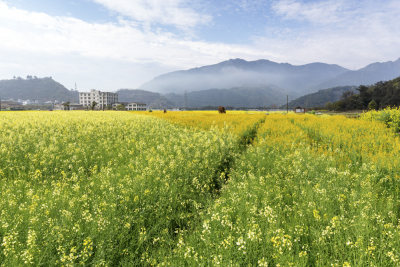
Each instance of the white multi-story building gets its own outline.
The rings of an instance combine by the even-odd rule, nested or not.
[[[92,89],[90,92],[83,92],[79,93],[79,103],[85,107],[91,107],[92,103],[95,102],[98,104],[94,107],[97,109],[104,109],[108,107],[111,107],[113,104],[118,102],[118,95],[117,93],[105,92],[100,92],[102,91]]]

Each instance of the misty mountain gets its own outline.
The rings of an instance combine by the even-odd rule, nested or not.
[[[141,89],[164,93],[175,93],[180,94],[186,91],[189,92],[205,90],[212,88],[226,89],[233,88],[255,88],[276,86],[282,88],[283,91],[293,96],[300,96],[313,90],[317,85],[334,78],[348,71],[348,70],[340,66],[321,63],[313,63],[305,65],[296,66],[286,63],[278,63],[267,60],[247,61],[240,59],[233,59],[213,65],[182,71],[178,71],[162,75],[155,78],[151,81],[142,85]]]
[[[324,107],[327,103],[331,102],[335,102],[341,99],[343,93],[351,91],[355,93],[357,86],[343,86],[341,87],[337,87],[326,89],[320,90],[317,92],[306,95],[289,102],[289,108],[294,108],[298,106],[307,108],[318,107]],[[281,107],[287,107],[285,105]]]
[[[320,88],[328,88],[337,86],[354,85],[356,86],[361,85],[371,85],[376,83],[380,81],[387,81],[395,78],[400,76],[400,58],[395,61],[391,61],[380,63],[373,63],[361,69],[354,71],[348,71],[344,73],[339,75],[333,79],[327,81],[319,85]]]
[[[55,81],[50,77],[43,78],[39,78],[28,76],[27,79],[17,78],[9,80],[0,80],[0,98],[4,100],[5,99],[11,99],[16,100],[20,99],[25,100],[37,100],[41,102],[52,101],[57,100],[61,102],[66,101],[74,102],[78,102],[79,98],[79,93],[76,91],[69,90],[59,83]]]
[[[120,102],[139,102],[147,104],[149,107],[154,108],[168,108],[175,107],[176,105],[165,97],[158,93],[143,90],[133,89],[121,89],[117,91],[118,94],[118,98]]]
[[[239,88],[223,89],[211,89],[200,91],[188,92],[186,95],[187,103],[187,107],[192,108],[211,107],[224,106],[237,108],[244,107],[251,108],[262,107],[266,107],[274,105],[277,103],[281,104],[285,102],[286,96],[279,88],[269,87],[255,87],[251,88],[247,87],[237,87]],[[165,97],[179,107],[185,107],[185,96],[181,94],[171,94],[173,93],[165,95]]]

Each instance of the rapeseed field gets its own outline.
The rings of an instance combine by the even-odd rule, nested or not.
[[[159,119],[122,112],[1,112],[0,117],[0,189],[0,264],[4,266],[37,265],[99,265],[110,266],[121,265],[156,264],[154,259],[159,249],[172,247],[179,231],[190,227],[213,196],[216,184],[223,178],[218,170],[224,158],[235,152],[233,136],[215,131],[195,131],[174,125]]]
[[[0,112],[0,266],[42,265],[61,266],[91,265],[96,266],[135,265],[156,266],[400,266],[400,144],[398,132],[381,118],[387,116],[374,112],[363,114],[360,119],[350,119],[343,116],[319,116],[304,114],[265,114],[261,112],[229,112],[221,115],[216,112],[76,112]]]
[[[240,135],[247,131],[250,128],[265,117],[265,113],[254,111],[250,112],[240,111],[230,111],[226,114],[220,114],[215,111],[168,111],[166,114],[162,111],[156,111],[145,113],[147,115],[154,116],[160,118],[188,127],[200,128],[206,130],[214,128],[221,131],[225,131]]]
[[[197,229],[190,233],[182,234],[172,257],[166,260],[174,264],[231,266],[229,265],[280,266],[399,266],[400,230],[399,167],[398,162],[399,154],[398,137],[386,129],[383,124],[356,120],[338,116],[317,117],[312,115],[270,115],[260,128],[256,144],[248,149],[237,161],[230,176],[229,182],[223,189],[220,197],[208,209]]]

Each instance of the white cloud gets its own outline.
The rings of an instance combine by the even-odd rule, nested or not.
[[[358,23],[360,27],[364,23],[371,24],[376,22],[375,18],[380,17],[381,22],[385,17],[391,20],[395,20],[400,13],[400,6],[398,0],[384,0],[380,1],[362,0],[321,0],[315,1],[293,0],[275,0],[272,5],[272,9],[279,15],[288,20],[300,21],[304,21],[319,25],[328,24],[336,27],[345,26],[343,25],[351,26]],[[370,18],[374,19],[369,22]]]
[[[15,75],[16,76],[26,77],[28,75],[35,75],[39,77],[47,77],[52,76],[55,80],[60,82],[68,88],[73,88],[76,81],[79,90],[88,90],[94,88],[104,90],[114,90],[122,88],[135,88],[142,83],[151,79],[155,76],[171,70],[171,67],[161,65],[157,63],[135,63],[111,59],[101,58],[91,58],[83,57],[78,54],[71,53],[59,54],[56,55],[43,52],[29,52],[19,51],[16,53],[12,50],[2,50],[0,65],[0,79],[8,79]]]
[[[338,1],[329,0],[312,4],[301,1],[276,1],[273,5],[276,14],[289,22],[285,27],[268,28],[265,35],[257,36],[246,45],[228,44],[195,40],[189,37],[184,38],[165,31],[142,27],[129,20],[116,23],[91,23],[71,17],[56,17],[37,12],[32,12],[14,8],[0,0],[0,79],[26,74],[60,77],[60,81],[70,87],[76,81],[87,88],[95,87],[113,90],[122,87],[136,87],[153,77],[167,71],[196,67],[238,57],[250,60],[264,58],[275,61],[302,64],[316,61],[339,64],[351,68],[358,68],[375,61],[393,60],[399,58],[400,37],[399,33],[400,25],[400,8],[395,1],[387,1],[383,4],[365,1],[355,9],[349,10],[355,2],[339,2],[343,6],[337,6]],[[142,19],[150,23],[163,23],[159,15],[148,15]],[[320,9],[328,10],[324,15],[326,20],[321,22],[317,14]],[[169,0],[172,6],[185,8],[182,1]],[[293,20],[296,26],[297,21],[306,22],[307,26],[289,27]],[[194,26],[202,19],[187,24]]]
[[[269,53],[260,51],[244,46],[188,40],[180,38],[170,33],[160,31],[154,32],[144,30],[129,22],[99,24],[101,23],[90,23],[70,17],[54,17],[43,13],[31,12],[14,8],[0,1],[0,58],[4,61],[0,67],[0,74],[8,72],[6,65],[13,65],[16,72],[15,63],[10,55],[14,55],[19,58],[20,72],[11,74],[9,76],[28,74],[38,75],[32,65],[42,72],[44,64],[52,73],[48,76],[56,76],[56,72],[65,72],[62,76],[67,77],[67,73],[76,73],[71,69],[73,62],[68,58],[74,58],[82,68],[91,67],[91,71],[81,70],[88,73],[87,79],[93,83],[93,87],[109,82],[114,77],[124,75],[125,86],[115,80],[115,88],[138,86],[154,76],[166,71],[210,64],[233,57],[253,58],[270,57]],[[104,63],[114,67],[105,72],[106,66],[101,68],[88,62]],[[54,64],[52,58],[59,60],[65,60],[66,64]],[[149,75],[143,75],[143,71],[138,71],[141,66]],[[71,86],[73,79],[65,82]],[[24,59],[18,56],[24,54]],[[130,84],[128,77],[132,76]],[[42,60],[36,55],[41,55]],[[95,76],[94,70],[98,71]],[[8,63],[3,60],[8,59]]]
[[[91,0],[97,3],[101,4],[109,9],[136,20],[150,25],[155,24],[172,25],[181,28],[188,28],[207,23],[211,20],[210,16],[196,12],[190,5],[194,1],[180,0]]]
[[[77,53],[83,56],[104,58],[142,63],[156,62],[177,67],[189,67],[195,62],[205,62],[212,58],[218,60],[230,55],[237,53],[244,55],[249,54],[258,54],[254,50],[240,46],[201,42],[182,39],[168,32],[158,32],[144,31],[129,24],[94,24],[67,17],[52,17],[46,14],[23,11],[0,4],[0,35],[4,38],[0,45],[21,51],[46,52],[55,54],[64,53]]]
[[[302,63],[316,61],[329,62],[343,65],[352,68],[359,68],[375,61],[383,61],[394,60],[400,57],[400,38],[399,34],[400,28],[400,6],[397,0],[391,1],[374,1],[362,0],[358,1],[342,0],[307,1],[295,0],[280,0],[273,3],[272,7],[276,14],[285,20],[289,27],[286,33],[280,27],[278,31],[284,32],[279,38],[261,36],[256,39],[257,47],[262,47],[279,54],[286,54],[286,58],[292,58],[292,62]],[[290,28],[291,24],[296,27]]]
[[[274,11],[278,14],[283,16],[287,19],[305,20],[310,21],[316,23],[332,23],[340,21],[344,18],[345,13],[349,13],[351,9],[347,7],[351,1],[337,0],[333,0],[314,2],[304,2],[296,0],[281,0],[273,3],[272,7]]]

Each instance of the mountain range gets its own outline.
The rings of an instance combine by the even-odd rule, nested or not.
[[[369,85],[384,80],[389,80],[394,78],[400,76],[400,59],[382,63],[374,63],[358,70],[350,70],[334,64],[314,63],[298,66],[285,63],[278,63],[267,60],[247,61],[240,59],[233,59],[216,64],[182,71],[172,72],[156,77],[152,80],[142,85],[141,89],[165,94],[170,93],[181,94],[185,92],[201,91],[212,89],[251,88],[280,88],[279,91],[290,96],[292,98],[315,92],[321,89],[330,88],[340,86],[357,86],[362,84]]]
[[[287,96],[277,88],[271,87],[263,87],[239,87],[227,89],[211,89],[200,91],[195,91],[186,93],[186,96],[181,94],[166,94],[165,96],[170,102],[175,103],[175,106],[182,107],[199,108],[224,106],[234,108],[251,108],[266,107],[276,105],[276,103],[281,103]]]
[[[210,89],[251,88],[267,87],[274,88],[279,88],[282,93],[294,96],[300,96],[313,91],[319,84],[332,79],[348,71],[348,70],[340,66],[321,63],[313,63],[305,65],[296,66],[286,63],[278,63],[267,60],[247,61],[240,59],[232,59],[216,64],[187,70],[168,73],[157,77],[141,86],[141,89],[151,91],[162,93],[180,93],[206,90]]]
[[[381,63],[374,63],[358,70],[350,70],[338,65],[321,63],[312,63],[298,66],[285,63],[278,63],[267,60],[248,61],[241,59],[231,59],[217,64],[186,70],[172,72],[159,76],[144,84],[138,89],[121,89],[117,91],[121,102],[143,102],[154,108],[186,107],[191,108],[212,107],[221,105],[238,108],[248,108],[278,106],[286,103],[286,94],[291,99],[302,97],[292,105],[308,106],[337,101],[344,90],[353,86],[368,85],[381,81],[389,80],[400,76],[400,59]],[[51,78],[38,78],[30,76],[25,79],[18,78],[0,81],[0,98],[7,99],[27,99],[43,101],[55,101],[53,100],[76,102],[78,98],[78,92],[66,88]]]

